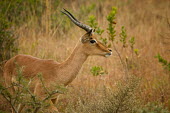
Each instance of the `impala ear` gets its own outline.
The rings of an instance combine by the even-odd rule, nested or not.
[[[86,33],[86,34],[81,37],[81,42],[84,43],[85,43],[90,40],[90,36],[92,36],[93,30],[92,28],[91,30]]]

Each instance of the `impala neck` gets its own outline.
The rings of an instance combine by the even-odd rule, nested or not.
[[[61,77],[65,80],[64,81],[62,80],[64,85],[68,85],[71,81],[72,83],[73,78],[74,80],[76,76],[81,68],[83,64],[86,60],[88,56],[89,55],[84,54],[83,51],[82,44],[81,46],[80,41],[75,48],[72,53],[68,58],[67,60],[62,63],[61,64],[61,68],[59,68],[63,71],[61,71],[62,73],[60,74],[64,77]]]

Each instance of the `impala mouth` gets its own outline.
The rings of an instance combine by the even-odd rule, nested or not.
[[[112,55],[112,52],[108,53],[107,54],[106,52],[105,57],[108,57]]]

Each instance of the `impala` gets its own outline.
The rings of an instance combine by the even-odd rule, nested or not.
[[[112,54],[112,50],[108,48],[96,39],[96,37],[93,33],[93,29],[87,25],[84,24],[78,21],[71,13],[64,9],[64,11],[60,11],[64,14],[76,25],[81,28],[85,30],[86,32],[80,39],[75,47],[75,48],[71,54],[64,62],[60,63],[57,62],[53,60],[43,59],[38,58],[28,55],[19,55],[15,56],[6,62],[5,66],[4,67],[4,76],[5,82],[7,87],[11,85],[11,83],[15,82],[17,72],[16,71],[16,64],[22,67],[23,67],[23,77],[27,79],[34,78],[32,82],[31,83],[31,91],[38,97],[42,99],[46,96],[46,92],[42,86],[42,84],[38,77],[36,79],[36,74],[41,73],[44,81],[43,81],[46,88],[51,89],[55,89],[54,84],[62,85],[66,86],[73,81],[84,63],[88,57],[88,56],[95,55],[107,57],[111,55]],[[48,101],[50,102],[51,108],[57,111],[57,108],[54,107],[55,101],[57,98],[57,96],[52,96]],[[15,88],[11,88],[12,92],[15,92]]]

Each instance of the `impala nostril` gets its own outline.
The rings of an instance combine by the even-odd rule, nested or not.
[[[107,49],[111,52],[113,51],[111,49]]]

